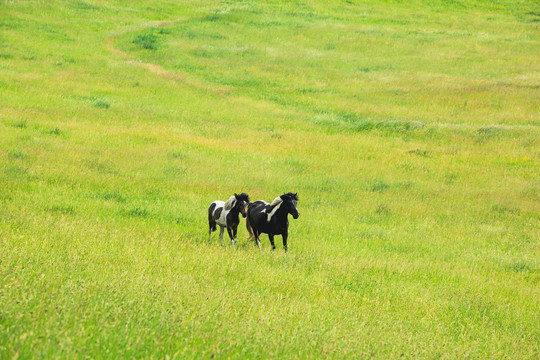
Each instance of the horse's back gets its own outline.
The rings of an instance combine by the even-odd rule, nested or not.
[[[227,222],[226,217],[229,212],[229,211],[224,209],[224,206],[225,202],[224,201],[216,200],[210,205],[209,212],[209,217],[210,215],[210,210],[214,205],[214,207],[213,211],[211,215],[214,220],[218,225],[223,226],[227,226]]]
[[[248,218],[250,222],[251,226],[257,228],[260,232],[266,225],[265,221],[267,214],[267,210],[269,207],[269,203],[263,200],[259,200],[254,202],[249,205],[248,210]]]
[[[248,210],[252,209],[256,209],[262,207],[264,207],[269,204],[269,203],[263,200],[259,200],[254,202],[253,202],[249,204]]]
[[[216,208],[221,207],[223,207],[225,202],[223,201],[217,200],[213,202],[212,202],[211,206],[215,204],[216,206]]]
[[[222,201],[216,200],[210,204],[208,211],[209,215],[209,219],[211,216],[213,219],[216,212],[216,210],[217,210],[224,207],[224,202]]]
[[[253,215],[260,212],[265,209],[269,204],[269,203],[263,200],[259,200],[249,204],[248,211],[248,213],[250,213]]]

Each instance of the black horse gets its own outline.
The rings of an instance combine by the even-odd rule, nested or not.
[[[271,203],[261,200],[249,204],[247,214],[246,226],[251,238],[254,237],[256,244],[260,249],[260,241],[259,237],[261,233],[267,233],[273,250],[275,249],[274,239],[274,235],[282,235],[284,250],[287,251],[288,226],[289,228],[288,214],[292,215],[295,220],[300,216],[296,206],[297,205],[298,197],[296,193],[287,193],[278,197]]]
[[[246,209],[249,202],[249,196],[245,193],[239,194],[241,195],[235,194],[232,196],[225,202],[217,200],[213,202],[208,209],[209,231],[209,244],[211,241],[212,232],[216,230],[216,224],[220,226],[220,236],[221,244],[223,247],[223,236],[224,230],[226,227],[233,246],[236,242],[237,228],[240,222],[239,213],[242,213],[242,217],[246,217]]]

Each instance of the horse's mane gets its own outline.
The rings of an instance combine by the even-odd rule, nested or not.
[[[290,192],[285,194],[284,194],[277,198],[276,198],[272,204],[278,200],[279,200],[276,204],[283,201],[287,200],[291,201],[293,200],[298,201],[299,199],[297,194],[295,193]]]
[[[275,206],[283,202],[283,200],[280,195],[279,197],[275,198],[271,204],[269,205],[271,206]]]
[[[233,195],[224,203],[224,210],[231,210],[234,206],[236,202],[236,197],[237,196]]]
[[[270,206],[275,206],[281,203],[286,200],[293,200],[298,201],[298,199],[299,199],[297,194],[289,192],[289,193],[284,194],[274,199]]]

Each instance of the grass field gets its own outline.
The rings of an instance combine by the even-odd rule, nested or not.
[[[46,1],[0,0],[0,358],[346,358],[539,359],[540,351],[540,8],[536,1],[380,1],[306,2]],[[273,253],[264,234],[261,252],[248,240],[243,218],[237,246],[220,247],[217,232],[211,245],[207,243],[207,209],[210,203],[239,191],[269,201],[286,191],[298,192],[300,219],[290,221],[289,252],[284,253],[279,236]]]

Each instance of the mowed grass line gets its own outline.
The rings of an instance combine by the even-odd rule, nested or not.
[[[419,2],[412,5],[368,3],[304,4],[178,4],[165,2],[149,6],[128,2],[99,3],[66,1],[54,3],[3,3],[0,27],[4,41],[0,53],[0,357],[97,357],[344,358],[536,358],[539,353],[539,219],[537,69],[536,11],[532,3],[465,3]],[[269,201],[285,191],[299,191],[301,218],[291,221],[290,252],[270,251],[265,237],[262,252],[247,240],[242,222],[238,247],[207,244],[206,211],[210,202],[240,191]]]

